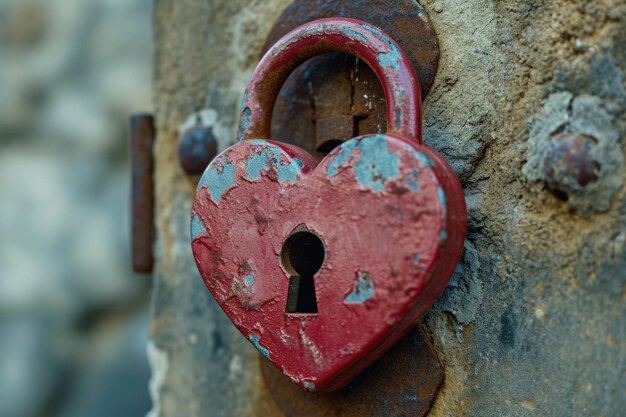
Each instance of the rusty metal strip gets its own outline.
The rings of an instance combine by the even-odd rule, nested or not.
[[[151,273],[153,268],[153,247],[154,231],[153,212],[154,208],[153,173],[154,164],[152,150],[155,134],[154,116],[147,113],[141,113],[130,116],[130,146],[131,168],[131,193],[132,197],[131,218],[131,232],[132,266],[134,271],[140,273]]]

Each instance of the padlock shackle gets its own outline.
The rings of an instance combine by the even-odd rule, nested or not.
[[[421,105],[421,97],[419,83],[416,73],[407,55],[391,37],[381,30],[364,22],[355,19],[341,18],[328,18],[309,22],[288,33],[267,51],[256,68],[244,95],[242,103],[238,136],[239,140],[254,139],[269,139],[271,134],[271,120],[275,101],[282,86],[291,72],[308,59],[327,52],[341,52],[353,55],[361,59],[375,72],[383,87],[387,106],[387,134],[394,133],[422,144]]]

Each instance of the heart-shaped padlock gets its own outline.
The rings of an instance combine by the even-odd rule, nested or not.
[[[192,247],[197,266],[209,290],[237,328],[263,354],[296,383],[309,391],[332,391],[342,387],[406,333],[439,297],[455,268],[463,247],[466,225],[466,211],[460,182],[444,159],[421,141],[421,99],[417,78],[408,57],[388,35],[367,23],[351,19],[333,18],[311,22],[290,32],[268,51],[255,70],[243,100],[238,143],[225,150],[210,163],[198,185],[191,220]],[[348,140],[318,163],[303,149],[269,139],[273,105],[280,88],[290,72],[307,59],[329,51],[345,52],[359,57],[373,69],[383,85],[387,106],[387,133],[367,135]]]

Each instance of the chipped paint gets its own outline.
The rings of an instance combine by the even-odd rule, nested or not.
[[[255,280],[254,275],[250,274],[245,277],[246,285],[250,287],[253,285]]]
[[[416,160],[424,164],[426,167],[431,168],[433,167],[433,164],[431,160],[426,155],[421,152],[417,151],[410,145],[406,145],[406,149],[412,153]]]
[[[248,85],[248,94],[240,116],[239,135],[240,140],[271,137],[273,103],[261,98],[275,95],[284,83],[288,75],[297,63],[324,52],[342,52],[354,55],[379,72],[389,107],[387,126],[389,132],[402,134],[421,142],[421,108],[420,91],[415,72],[410,60],[393,39],[378,29],[363,22],[343,21],[334,17],[333,21],[318,21],[302,26],[268,50],[264,57],[253,73],[251,81]],[[402,91],[402,95],[398,97],[393,92]],[[316,48],[310,47],[316,41]]]
[[[327,168],[327,175],[330,177],[337,175],[340,171],[340,168],[344,168],[350,160],[355,148],[358,146],[358,140],[353,139],[345,142],[339,147],[338,153],[335,154],[331,162],[328,163]]]
[[[304,164],[301,160],[297,158],[293,158],[288,164],[278,164],[278,179],[280,183],[290,182],[295,184],[298,176],[302,173],[302,171]]]
[[[246,163],[246,171],[245,178],[251,181],[254,181],[260,179],[262,175],[262,171],[268,171],[270,166],[270,161],[275,158],[274,154],[268,145],[265,142],[264,145],[260,150],[260,152],[254,152],[251,156]]]
[[[375,34],[378,38],[387,44],[389,48],[389,52],[378,52],[378,62],[382,68],[391,68],[396,71],[398,71],[402,60],[402,55],[400,51],[397,47],[394,41],[393,41],[379,30],[366,24],[364,28]]]
[[[437,186],[437,195],[441,205],[444,217],[445,219],[447,215],[447,209],[445,192],[441,186]]]
[[[379,64],[383,67],[391,67],[395,70],[398,70],[399,65],[399,61],[401,57],[398,50],[396,49],[386,53],[378,53],[378,60]]]
[[[419,189],[419,182],[418,177],[419,173],[419,169],[420,168],[416,167],[404,178],[404,183],[408,188],[414,192],[417,192]]]
[[[360,154],[354,168],[355,177],[361,186],[371,189],[376,192],[381,192],[384,188],[387,181],[400,177],[399,166],[399,159],[397,155],[389,150],[387,136],[382,134],[363,137],[363,138],[350,140],[346,142],[341,146],[341,150],[327,166],[327,174],[331,177],[339,173],[339,168],[344,166],[351,161],[354,154],[354,149],[360,149]]]
[[[195,239],[206,232],[206,228],[203,221],[200,218],[195,212],[192,217],[191,226],[191,240]]]
[[[263,347],[260,343],[260,336],[252,333],[249,334],[249,339],[251,343],[255,346],[260,353],[268,359],[270,359],[270,352],[267,348]]]
[[[246,163],[246,171],[245,178],[251,181],[255,181],[260,179],[263,171],[267,172],[273,169],[277,172],[277,178],[280,183],[284,183],[289,182],[295,184],[298,178],[302,173],[305,164],[298,158],[293,158],[287,163],[278,160],[279,157],[285,153],[278,147],[271,145],[264,141],[260,140],[249,141],[252,144],[262,146],[262,148],[259,152],[255,152]]]
[[[312,340],[308,337],[303,329],[300,329],[300,337],[302,342],[310,351],[314,361],[317,366],[321,367],[325,367],[325,362],[323,357],[320,351]]]
[[[243,93],[240,108],[242,112],[246,107],[246,105],[248,97],[248,89],[246,88]]]
[[[213,160],[203,175],[198,184],[198,190],[205,186],[214,203],[218,205],[224,193],[235,185],[235,166],[231,163],[228,162],[226,157],[223,153],[222,155]]]
[[[305,390],[310,391],[315,391],[315,387],[316,387],[315,383],[311,381],[306,380],[304,381],[303,382],[303,386]]]
[[[421,145],[421,103],[412,68],[401,51],[385,43],[394,42],[349,21],[328,22],[322,31],[328,34],[320,37],[309,27],[292,33],[300,37],[283,42],[266,54],[253,76],[241,113],[240,131],[244,140],[225,151],[236,170],[236,186],[222,198],[219,206],[207,203],[204,191],[196,197],[193,210],[207,223],[208,237],[192,242],[196,262],[205,283],[227,315],[256,348],[297,384],[313,391],[333,391],[339,389],[375,358],[365,357],[377,340],[386,340],[379,347],[381,352],[399,338],[413,322],[402,319],[402,312],[413,306],[412,314],[423,315],[446,284],[462,244],[461,222],[447,224],[450,236],[444,243],[437,239],[443,228],[436,187],[445,184],[451,212],[462,194],[460,188],[450,191],[438,159],[436,171],[426,156],[435,152]],[[302,149],[294,149],[268,139],[271,131],[271,110],[268,96],[297,61],[331,46],[334,42],[370,64],[380,76],[389,107],[386,134],[369,135],[347,141],[318,164]],[[329,259],[341,259],[342,248],[360,246],[349,262],[334,262],[319,270],[314,291],[319,308],[319,314],[285,314],[289,277],[280,262],[284,255],[280,250],[288,231],[301,224],[307,224],[315,228],[328,244]],[[366,46],[357,35],[340,32],[344,26],[370,41]],[[388,60],[389,68],[381,67],[379,59]],[[244,260],[254,263],[254,269],[243,265]],[[312,38],[303,40],[306,30]],[[394,251],[380,251],[381,245]],[[431,268],[440,260],[441,268]],[[280,182],[294,185],[281,187]]]
[[[372,297],[375,291],[373,280],[370,273],[365,271],[358,271],[358,277],[352,292],[348,294],[344,300],[344,302],[349,304],[356,303],[363,303]]]
[[[387,137],[384,135],[377,135],[363,138],[358,145],[361,150],[361,157],[355,167],[355,175],[358,182],[365,188],[370,188],[376,192],[379,192],[383,190],[387,181],[399,177],[399,159],[397,155],[389,150],[387,144]]]
[[[368,43],[369,42],[366,36],[360,33],[355,30],[348,27],[344,27],[346,28],[342,28],[342,32],[346,34],[348,36],[352,38],[357,39],[362,42],[364,43]]]

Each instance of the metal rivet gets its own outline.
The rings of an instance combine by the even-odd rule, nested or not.
[[[591,152],[597,142],[592,136],[569,132],[560,134],[554,137],[544,153],[543,162],[543,169],[544,179],[548,187],[560,198],[567,199],[568,194],[597,180],[600,173],[601,166],[593,157]]]
[[[180,164],[184,171],[189,175],[197,175],[203,173],[210,162],[217,154],[217,142],[211,127],[196,126],[184,131],[179,140],[178,149],[178,153]]]

